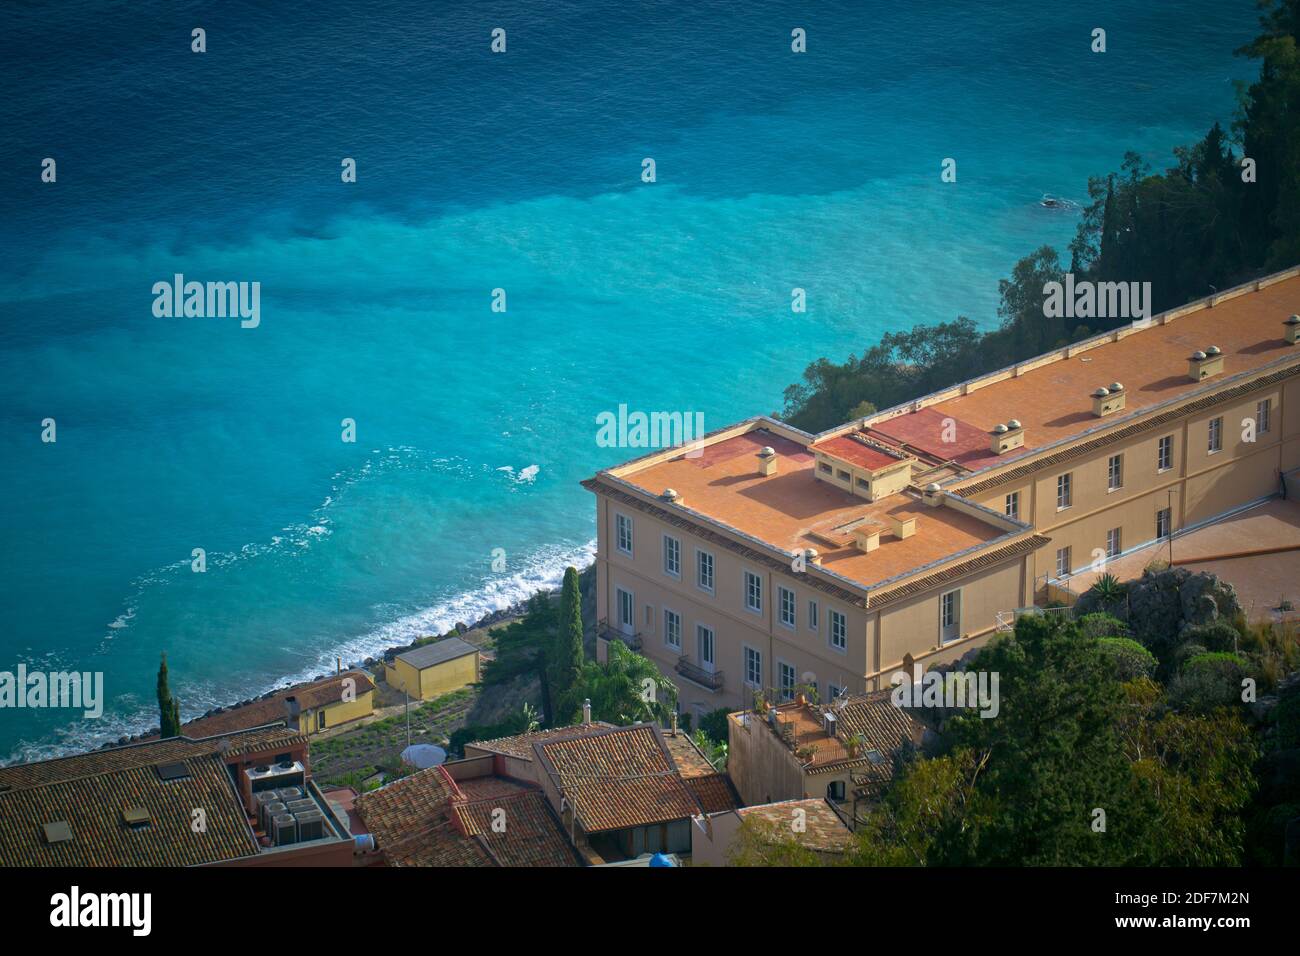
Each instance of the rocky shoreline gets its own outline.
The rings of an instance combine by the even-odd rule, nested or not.
[[[484,630],[524,615],[529,598],[525,598],[507,607],[484,615],[472,624],[456,623],[451,631],[444,635],[431,636],[436,638],[466,634],[475,631]],[[403,645],[389,647],[380,653],[347,664],[344,670],[369,669],[375,667],[382,662],[430,641],[431,637],[421,637]],[[223,713],[272,697],[295,685],[275,686],[263,694],[252,697],[227,705],[212,708],[197,717],[189,718],[195,720]],[[144,741],[158,736],[160,728],[156,726],[140,734],[119,737],[116,741],[106,742],[96,749],[102,750]],[[299,683],[310,683],[325,679],[331,675],[323,673]],[[560,589],[556,588],[545,591],[550,595],[558,595]]]

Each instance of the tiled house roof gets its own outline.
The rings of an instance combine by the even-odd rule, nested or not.
[[[489,795],[484,799],[470,800],[442,766],[420,771],[358,798],[355,807],[390,865],[440,867],[481,866],[575,866],[579,861],[540,790],[517,784],[492,787],[485,778],[466,782],[468,791]],[[494,812],[503,811],[504,829],[493,830]]]
[[[221,759],[215,754],[195,755],[183,761],[189,773],[185,779],[163,781],[153,766],[138,766],[0,793],[0,862],[5,866],[77,866],[81,867],[188,866],[253,856],[260,851]],[[46,840],[45,825],[64,820],[71,828],[72,839],[51,843]],[[123,820],[124,811],[139,807],[149,811],[149,823],[135,830]],[[193,808],[204,808],[207,831],[197,834],[191,829]]]
[[[273,726],[200,739],[182,737],[148,741],[45,761],[16,765],[0,768],[0,795],[6,790],[41,785],[128,768],[148,766],[205,754],[222,752],[231,757],[251,752],[287,749],[306,742],[308,737],[280,726]]]
[[[706,756],[702,753],[688,734],[680,731],[676,734],[664,733],[663,739],[675,763],[683,778],[710,775],[716,772],[714,767],[710,764]]]
[[[852,840],[852,831],[824,799],[797,799],[745,808],[736,811],[757,834],[779,841],[793,839],[807,849],[832,853],[843,852]]]
[[[710,774],[684,778],[684,782],[705,813],[713,813],[736,809],[741,802],[727,774],[714,772]]]
[[[502,798],[479,801],[456,807],[455,811],[462,831],[481,845],[497,866],[550,867],[575,866],[581,863],[578,856],[561,829],[541,791],[528,789]],[[501,821],[503,827],[493,828],[494,816]]]
[[[580,826],[589,834],[685,819],[699,813],[699,804],[684,783],[657,727],[649,723],[592,732],[576,737],[535,743],[534,751],[543,770],[572,807]]]
[[[302,712],[341,702],[343,698],[344,680],[350,678],[355,681],[355,693],[358,698],[375,688],[373,681],[364,671],[355,670],[321,680],[285,688],[266,698],[191,721],[181,728],[185,735],[194,738],[204,737],[283,722],[287,719],[286,697],[295,696]]]
[[[249,753],[273,753],[305,742],[306,738],[281,726],[198,740],[183,737],[150,741],[47,761],[0,768],[0,864],[8,866],[186,866],[232,860],[258,854],[258,846],[226,767],[227,759]],[[194,808],[205,810],[206,831],[196,834],[191,827]],[[131,826],[123,814],[139,809],[147,811],[147,821]],[[47,833],[46,824],[67,824],[64,834]],[[169,767],[168,780],[159,769],[166,764],[183,764],[183,773]]]
[[[584,734],[595,728],[605,729],[615,727],[611,724],[597,721],[589,724],[555,728],[481,741],[468,742],[465,747],[525,760],[533,760],[533,743],[566,738]]]

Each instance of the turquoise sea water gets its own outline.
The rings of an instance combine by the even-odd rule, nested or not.
[[[638,452],[597,447],[595,416],[616,409],[703,411],[707,428],[775,409],[809,360],[861,351],[885,331],[967,314],[986,327],[996,322],[997,284],[1018,258],[1046,242],[1065,250],[1075,219],[1037,205],[1045,191],[1084,203],[1087,176],[1116,169],[1128,148],[1158,164],[1233,111],[1233,83],[1255,68],[1231,55],[1256,29],[1250,2],[1050,5],[960,2],[938,4],[317,4],[309,21],[239,3],[171,5],[161,14],[84,1],[49,12],[7,9],[0,147],[0,575],[6,599],[0,665],[104,671],[108,709],[98,721],[61,711],[0,711],[0,758],[32,757],[101,743],[155,724],[153,678],[163,649],[186,716],[312,674],[510,604],[591,554],[594,506],[578,480]],[[241,330],[235,320],[155,318],[151,286],[179,272],[192,279],[261,282],[261,327]],[[508,53],[488,54],[488,31],[507,28]],[[808,54],[789,53],[791,27],[808,29]],[[208,53],[189,53],[190,28],[208,29]],[[38,182],[42,157],[58,159],[57,184]],[[1108,29],[1108,52],[1088,52],[1092,27]],[[339,182],[342,157],[357,158],[358,183]],[[790,289],[807,289],[808,313],[791,314]],[[958,160],[958,183],[939,182],[944,157]],[[207,573],[190,572],[191,549],[207,550]],[[40,443],[40,422],[57,420],[58,442]],[[656,159],[658,182],[639,182],[645,156]],[[340,441],[341,419],[356,419],[357,443]],[[496,287],[508,291],[506,314],[488,308]],[[495,548],[505,549],[506,571],[491,570]]]

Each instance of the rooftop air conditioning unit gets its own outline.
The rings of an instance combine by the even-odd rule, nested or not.
[[[272,817],[270,835],[275,846],[283,846],[297,842],[297,822],[292,815],[284,813]]]
[[[280,801],[287,803],[294,800],[302,799],[305,794],[301,787],[285,787],[276,791],[277,796]]]
[[[262,806],[259,818],[264,831],[270,834],[273,828],[272,823],[275,817],[287,814],[288,812],[286,805],[279,801],[271,801]]]
[[[824,714],[824,729],[826,734],[831,737],[837,736],[838,718],[834,713],[829,711]]]
[[[305,779],[305,768],[299,761],[288,764],[262,765],[249,768],[245,771],[253,792],[284,787],[302,783]]]
[[[324,816],[318,809],[295,815],[297,826],[297,838],[299,842],[321,839],[326,836]]]

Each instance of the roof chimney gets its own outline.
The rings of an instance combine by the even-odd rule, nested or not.
[[[676,737],[678,730],[678,716],[675,710],[671,714],[670,736]]]
[[[1000,455],[1006,452],[1024,446],[1024,431],[1020,422],[1013,418],[1009,422],[995,426],[989,433],[991,437],[990,448],[994,454]]]
[[[590,699],[584,699],[582,710],[583,716],[583,724],[590,724],[592,721],[592,708]]]
[[[759,471],[762,476],[770,476],[777,473],[777,454],[771,446],[764,446],[760,451],[757,456],[759,460]]]
[[[892,532],[897,539],[905,539],[910,537],[915,533],[916,525],[916,518],[913,516],[903,517],[891,516],[889,520]]]
[[[683,500],[682,495],[672,488],[665,488],[659,497],[663,501],[667,503],[677,504],[681,504]]]
[[[1098,417],[1105,417],[1126,407],[1126,390],[1120,382],[1114,382],[1108,387],[1099,387],[1092,394],[1092,413]]]
[[[1211,346],[1204,351],[1197,351],[1188,359],[1188,377],[1194,381],[1201,381],[1223,371],[1223,357],[1220,349],[1216,346]]]
[[[852,530],[851,533],[855,546],[864,553],[870,553],[878,548],[881,530],[878,526],[871,524],[862,524]]]
[[[285,697],[285,704],[288,720],[296,730],[300,714],[300,706],[296,696],[292,696]]]
[[[931,482],[925,488],[923,494],[923,501],[927,506],[934,507],[941,506],[943,498],[941,486],[936,482]]]
[[[1300,315],[1292,315],[1287,319],[1283,321],[1286,328],[1285,338],[1288,343],[1293,345],[1300,344]]]

